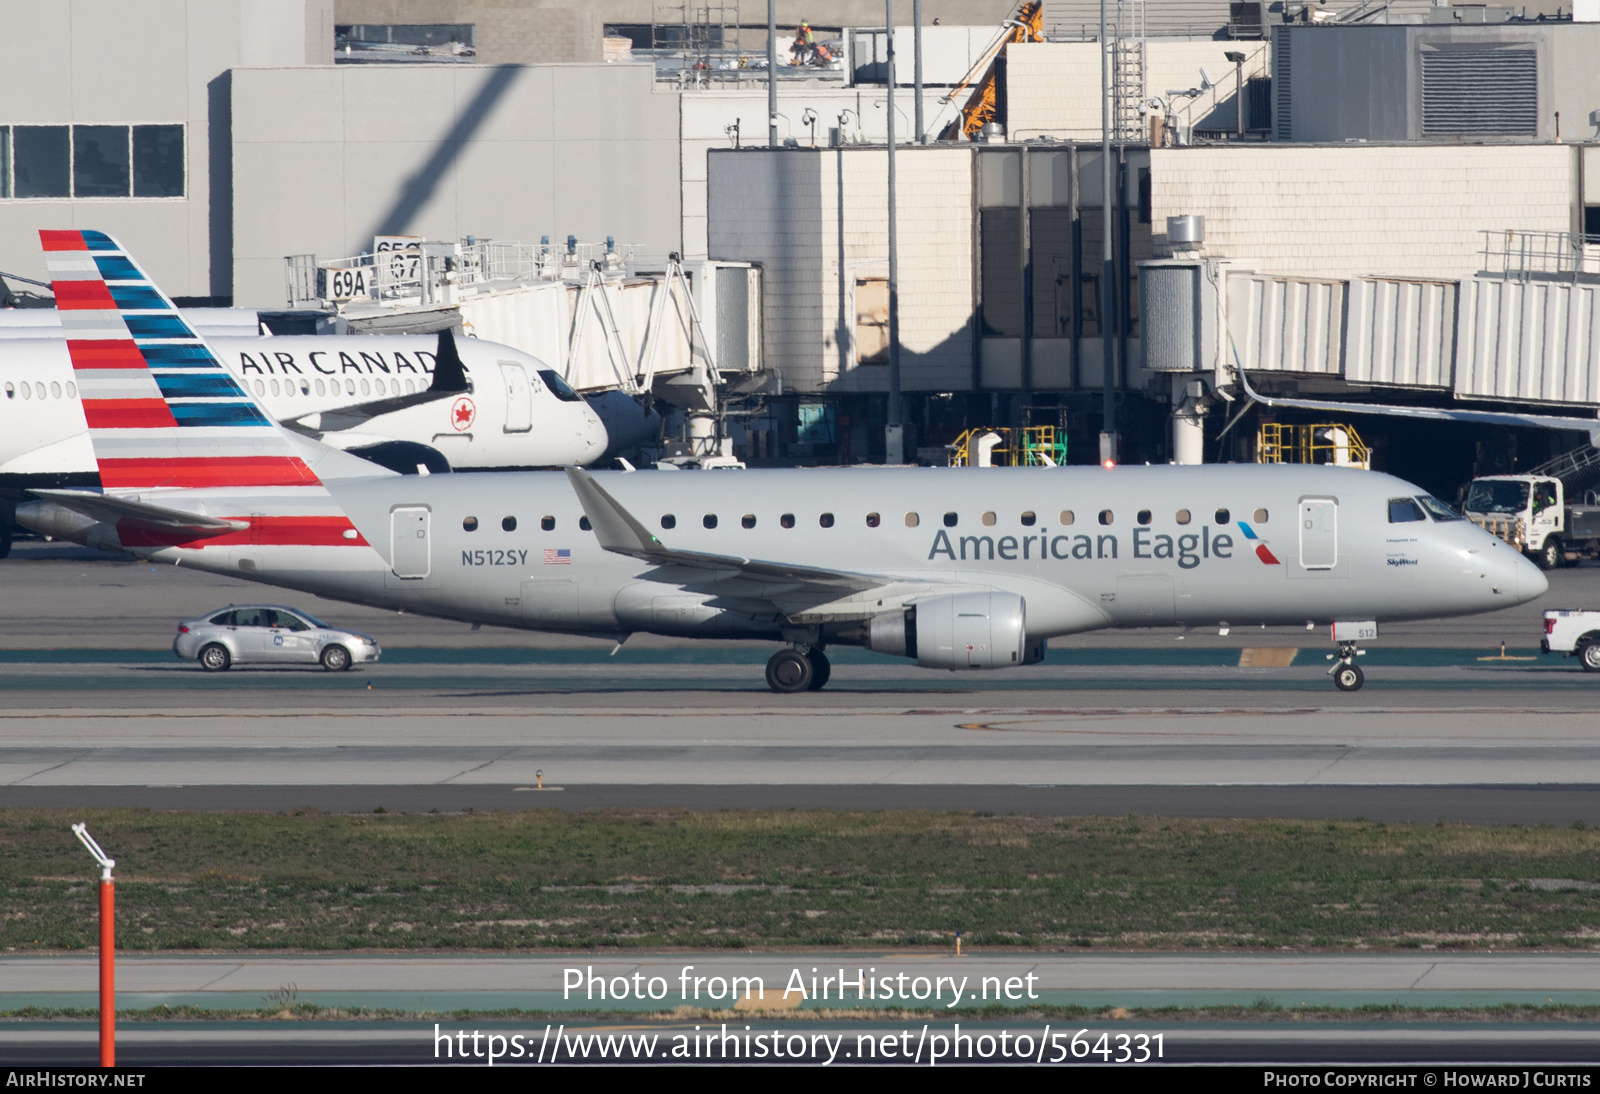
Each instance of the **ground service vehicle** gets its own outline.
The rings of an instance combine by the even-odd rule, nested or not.
[[[1573,563],[1584,557],[1600,557],[1600,506],[1568,504],[1566,484],[1560,478],[1536,474],[1484,476],[1473,480],[1468,488],[1462,511],[1470,520],[1526,553],[1544,570]]]
[[[1570,657],[1578,657],[1583,669],[1590,672],[1600,672],[1600,611],[1584,610],[1548,610],[1543,613],[1545,635],[1541,641],[1541,653],[1560,653]]]
[[[378,642],[369,635],[333,627],[304,612],[277,605],[233,606],[195,619],[180,621],[173,645],[174,654],[185,660],[197,660],[208,673],[224,671],[234,664],[319,665],[329,671],[344,671],[354,664],[376,662],[382,654]]]

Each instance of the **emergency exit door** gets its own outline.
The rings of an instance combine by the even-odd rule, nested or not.
[[[426,507],[403,507],[392,510],[392,568],[396,576],[407,579],[419,579],[428,577],[431,566],[431,513]]]
[[[532,393],[529,379],[522,365],[514,362],[500,361],[499,365],[506,389],[506,418],[504,428],[505,433],[527,432],[531,430],[532,418]]]
[[[1337,498],[1302,498],[1299,504],[1300,565],[1306,569],[1331,569],[1337,564]]]

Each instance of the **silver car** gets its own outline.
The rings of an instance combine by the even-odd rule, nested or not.
[[[194,659],[208,672],[226,671],[233,664],[319,664],[328,671],[348,670],[353,664],[378,661],[381,651],[377,641],[367,635],[328,626],[307,613],[277,605],[233,606],[200,618],[180,622],[173,646],[174,653],[183,660]]]

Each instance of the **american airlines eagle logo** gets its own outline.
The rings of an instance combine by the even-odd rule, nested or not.
[[[1270,551],[1265,541],[1261,539],[1248,523],[1238,520],[1238,525],[1245,537],[1253,543],[1256,556],[1264,565],[1281,565],[1280,561]]]
[[[463,432],[471,428],[475,419],[475,406],[472,400],[466,397],[461,397],[454,401],[451,411],[451,424],[456,431]]]

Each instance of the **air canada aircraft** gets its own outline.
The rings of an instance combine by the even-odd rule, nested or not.
[[[377,446],[401,443],[433,449],[451,469],[550,467],[593,462],[607,448],[607,432],[595,410],[544,363],[511,347],[452,336],[447,330],[438,335],[229,337],[208,340],[225,369],[250,392],[265,415],[336,447],[368,454]],[[93,485],[95,467],[66,338],[0,339],[0,423],[0,486]],[[399,467],[380,450],[374,455],[390,468],[412,472],[414,459]]]
[[[1546,591],[1545,577],[1517,551],[1477,528],[1413,485],[1380,473],[1333,467],[1226,465],[1183,467],[769,470],[723,474],[638,471],[395,476],[273,423],[194,332],[174,326],[148,338],[142,321],[172,308],[110,236],[90,231],[42,231],[103,486],[101,493],[45,489],[17,509],[18,521],[40,533],[351,602],[485,624],[624,639],[635,631],[686,637],[764,639],[782,644],[767,665],[767,684],[780,693],[820,688],[830,676],[826,647],[857,644],[942,670],[1007,669],[1043,661],[1050,637],[1107,628],[1208,624],[1330,626],[1338,657],[1329,674],[1343,691],[1362,686],[1357,647],[1385,622],[1486,612],[1525,602]]]

